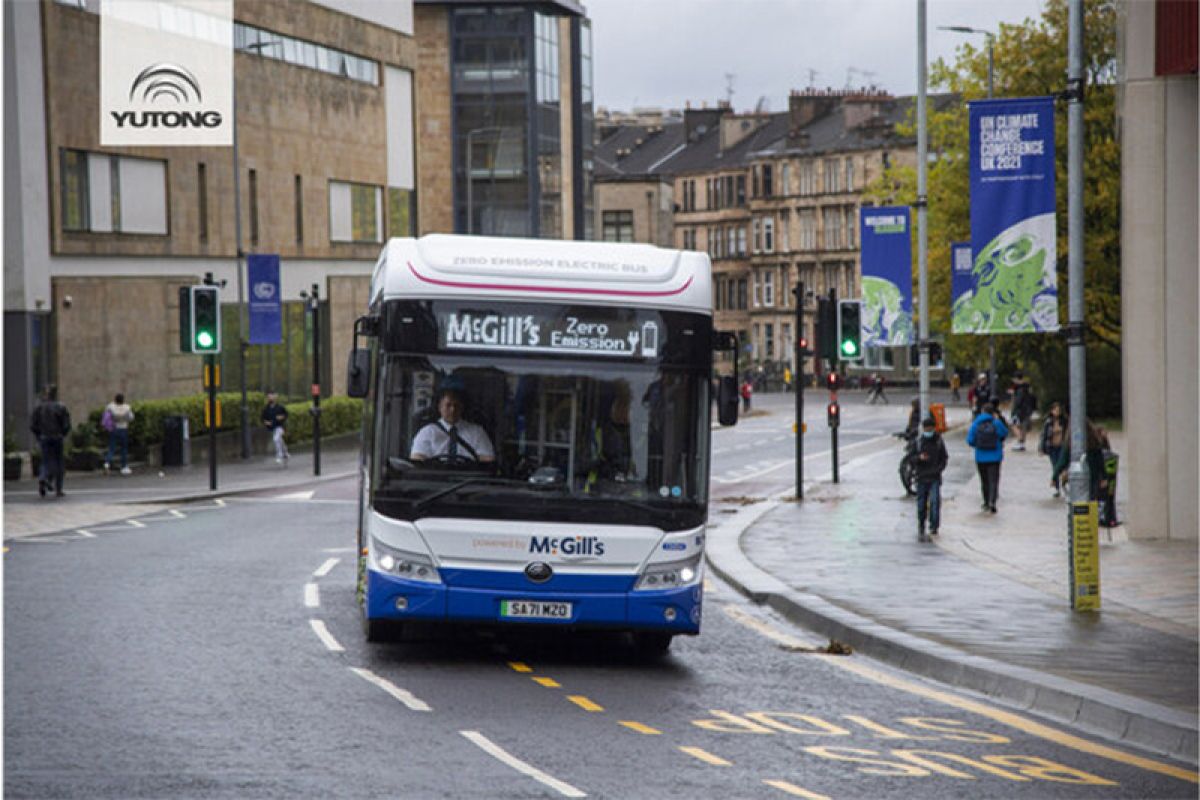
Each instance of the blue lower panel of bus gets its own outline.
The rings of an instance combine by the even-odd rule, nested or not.
[[[699,586],[660,591],[632,592],[633,577],[583,576],[557,575],[545,584],[534,587],[521,574],[457,570],[447,572],[448,585],[409,581],[368,569],[367,578],[367,615],[373,619],[481,622],[571,626],[576,627],[650,629],[682,634],[699,633],[702,593]],[[563,619],[512,619],[501,616],[501,602],[522,600],[571,603],[571,617]]]

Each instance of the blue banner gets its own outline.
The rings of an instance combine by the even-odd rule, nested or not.
[[[972,287],[953,302],[952,327],[955,332],[986,334],[1055,331],[1059,329],[1056,269],[1056,226],[1054,108],[1053,97],[972,101],[969,105],[971,249],[973,256]]]
[[[280,275],[280,257],[276,254],[249,254],[247,258],[249,290],[249,344],[279,344],[282,340]]]
[[[909,207],[861,207],[860,211],[862,292],[863,296],[863,343],[865,347],[909,345],[913,342],[911,216]]]
[[[951,274],[951,302],[952,308],[958,305],[960,298],[965,297],[975,289],[974,266],[970,242],[959,242],[950,244]],[[972,333],[973,331],[959,328],[957,317],[952,316],[952,333]]]

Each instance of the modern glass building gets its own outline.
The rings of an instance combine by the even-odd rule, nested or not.
[[[451,176],[452,218],[424,220],[422,232],[443,231],[489,235],[555,238],[591,238],[591,158],[592,142],[591,31],[582,6],[575,2],[424,2],[417,0],[418,38],[423,41],[422,64],[430,66],[427,77],[419,78],[419,105],[437,119],[436,104],[449,102],[446,117],[451,133],[446,153],[431,147],[422,153],[422,184],[433,185]],[[448,86],[439,86],[442,70],[448,72]],[[441,31],[445,48],[434,46]]]

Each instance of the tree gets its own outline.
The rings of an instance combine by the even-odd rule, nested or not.
[[[1090,411],[1100,415],[1120,414],[1120,148],[1117,139],[1116,94],[1116,0],[1085,0],[1085,149],[1084,158],[1085,250],[1085,324],[1088,340]],[[931,162],[928,167],[929,291],[931,332],[945,334],[952,364],[986,364],[987,343],[983,336],[950,334],[950,242],[970,240],[969,137],[967,102],[987,97],[987,48],[966,44],[958,49],[953,65],[940,59],[931,65],[927,129]],[[1068,0],[1049,0],[1041,18],[1014,25],[1002,24],[995,40],[995,97],[1055,96],[1066,88]],[[1066,350],[1063,338],[1044,335],[997,336],[997,367],[1004,374],[1019,366],[1034,377],[1043,401],[1066,398]],[[1057,269],[1061,323],[1067,321],[1067,137],[1066,102],[1056,105]],[[883,204],[912,204],[916,198],[916,168],[896,167],[886,170],[867,190],[867,199]],[[897,129],[902,136],[915,137],[915,109]]]

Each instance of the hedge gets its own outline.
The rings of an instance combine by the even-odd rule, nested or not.
[[[187,396],[130,403],[135,415],[130,425],[130,451],[136,458],[144,458],[149,449],[162,443],[165,418],[171,416],[187,416],[190,435],[194,438],[208,431],[204,424],[205,394]],[[322,437],[358,430],[361,424],[362,403],[360,399],[341,396],[321,399]],[[289,443],[302,442],[312,438],[312,419],[309,401],[285,403],[289,415],[286,438]],[[99,427],[104,408],[93,409],[74,436],[76,449],[107,446],[106,433]],[[240,425],[241,392],[218,392],[217,397],[222,409],[222,418],[219,430],[237,430]],[[247,400],[251,426],[259,427],[261,412],[266,403],[265,394],[259,391],[247,391]]]

